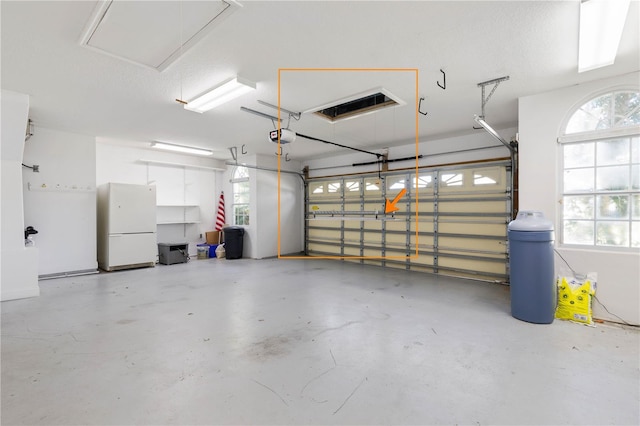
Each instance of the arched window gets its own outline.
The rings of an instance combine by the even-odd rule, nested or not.
[[[232,212],[233,210],[233,224],[235,225],[246,226],[250,224],[249,218],[250,218],[249,212],[250,192],[249,171],[247,167],[237,166],[234,171],[231,181],[232,185],[233,199]]]
[[[597,247],[640,248],[640,91],[625,90],[610,92],[592,99],[585,103],[574,111],[567,122],[564,134],[560,137],[563,174],[562,183],[562,201],[561,244]]]

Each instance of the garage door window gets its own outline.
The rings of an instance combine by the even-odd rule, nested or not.
[[[561,238],[563,244],[609,248],[640,248],[640,92],[618,91],[597,97],[584,104],[573,113],[567,124],[565,135],[560,138],[563,169],[562,186],[562,225]]]

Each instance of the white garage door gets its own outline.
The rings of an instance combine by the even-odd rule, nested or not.
[[[338,258],[365,263],[492,281],[506,282],[508,278],[507,266],[506,226],[511,219],[510,161],[490,161],[478,163],[434,168],[421,168],[416,175],[415,169],[377,174],[309,179],[306,200],[306,251],[311,256]],[[384,215],[385,199],[392,200],[406,190],[397,203],[399,210],[392,215]]]

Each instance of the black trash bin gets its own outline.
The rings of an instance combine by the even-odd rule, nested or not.
[[[243,227],[235,226],[231,226],[223,228],[224,236],[224,245],[226,253],[226,259],[238,259],[242,258],[243,250],[243,239],[245,231]]]

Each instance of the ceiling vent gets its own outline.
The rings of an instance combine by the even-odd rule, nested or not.
[[[319,107],[313,108],[305,112],[311,112],[326,120],[333,122],[349,119],[376,112],[386,108],[403,105],[407,104],[406,103],[385,89],[376,89],[348,97]]]
[[[181,2],[171,1],[121,1],[107,0],[98,3],[86,26],[80,41],[81,45],[107,55],[160,71],[165,69],[199,41],[218,24],[241,6],[234,0],[196,1]]]

